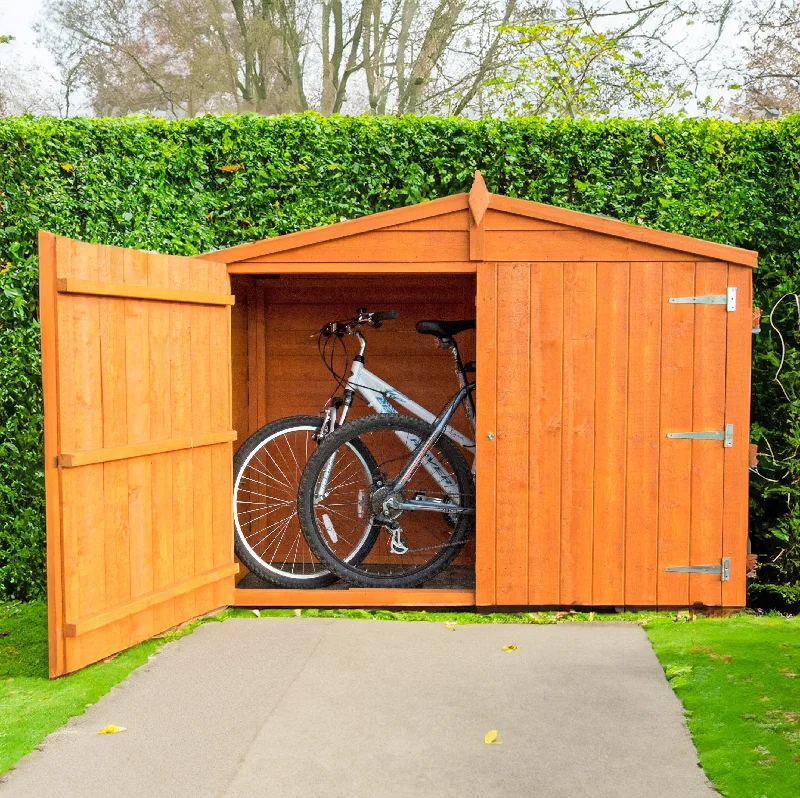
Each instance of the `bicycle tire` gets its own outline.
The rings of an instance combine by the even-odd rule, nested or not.
[[[430,579],[449,565],[458,554],[470,536],[474,527],[474,514],[457,514],[455,523],[445,518],[449,514],[407,510],[403,512],[410,517],[428,516],[438,521],[435,539],[447,541],[427,548],[439,550],[431,558],[415,566],[411,563],[403,573],[389,571],[394,565],[392,555],[400,556],[390,545],[388,552],[381,540],[383,535],[392,534],[373,516],[373,528],[376,522],[382,529],[371,552],[357,561],[349,561],[337,555],[321,530],[318,515],[323,515],[328,506],[323,502],[315,503],[315,494],[327,463],[334,453],[359,441],[370,451],[380,470],[389,462],[408,460],[409,450],[404,448],[405,457],[387,460],[382,447],[373,447],[372,433],[390,433],[388,440],[401,433],[420,439],[428,438],[432,431],[431,424],[403,414],[375,414],[350,422],[329,435],[310,456],[302,475],[298,492],[298,515],[302,531],[312,552],[333,573],[349,584],[360,587],[414,587]],[[454,444],[442,435],[435,445],[436,458],[441,458],[448,464],[458,490],[458,504],[474,511],[474,481],[466,460]],[[424,522],[419,522],[420,538],[433,534]],[[366,501],[371,502],[378,483],[373,479]],[[426,549],[422,547],[406,549],[415,555]],[[381,481],[388,479],[387,474],[381,474]],[[329,491],[323,498],[327,501],[330,496]],[[333,463],[340,462],[338,454]]]
[[[310,551],[298,524],[293,524],[291,514],[296,512],[296,493],[304,462],[296,462],[293,458],[302,459],[302,452],[292,453],[292,457],[282,461],[280,455],[286,456],[290,436],[306,435],[304,452],[309,455],[317,445],[312,436],[320,432],[321,417],[306,415],[286,417],[267,424],[251,435],[239,448],[233,457],[233,497],[234,549],[237,556],[250,571],[263,580],[288,588],[324,588],[337,580],[335,575],[323,567]],[[277,522],[283,525],[283,533],[279,540],[270,541],[273,545],[257,545],[254,536],[261,533],[247,517],[251,507],[259,507],[251,512],[259,512],[268,506],[250,483],[255,479],[266,483],[270,473],[277,469],[281,472],[277,482],[273,478],[268,482],[279,496],[272,496],[276,507],[291,507],[291,513]],[[366,556],[378,534],[378,528],[365,529],[364,537],[351,554],[355,558]],[[368,450],[360,446],[358,453],[368,469],[378,470]],[[265,457],[252,465],[259,452],[270,453],[272,459]],[[263,510],[273,516],[282,510]]]

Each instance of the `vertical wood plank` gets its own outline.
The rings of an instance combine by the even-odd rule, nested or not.
[[[476,473],[481,475],[476,481],[476,502],[475,553],[476,603],[480,606],[492,606],[496,604],[495,596],[496,510],[497,495],[496,472],[496,430],[497,344],[497,263],[480,262],[477,268],[476,327]]]
[[[170,306],[166,303],[152,302],[149,308],[149,346],[150,432],[151,440],[162,440],[172,437],[171,414],[170,333]],[[153,561],[153,587],[157,590],[174,583],[173,552],[174,533],[173,528],[172,453],[164,453],[151,456]],[[169,273],[171,262],[169,256],[151,253],[148,257],[148,286],[168,288],[170,283]],[[153,613],[155,627],[161,629],[176,625],[174,602],[170,600],[155,607]]]
[[[691,262],[663,264],[662,293],[661,387],[659,474],[659,502],[657,600],[659,605],[666,607],[688,605],[688,574],[677,572],[665,572],[665,567],[689,564],[689,533],[691,524],[692,444],[690,440],[665,438],[668,432],[692,431],[693,427],[692,410],[693,398],[691,388],[694,370],[694,334],[695,306],[690,304],[669,304],[670,297],[695,296],[695,264]]]
[[[625,602],[629,606],[651,606],[656,603],[657,569],[658,482],[660,438],[659,432],[662,275],[662,264],[658,262],[631,262],[630,295],[628,378],[628,421],[626,465]]]
[[[497,349],[500,354],[497,361],[497,407],[496,453],[499,467],[497,489],[503,493],[496,505],[496,600],[498,605],[519,605],[527,603],[528,549],[528,476],[529,454],[528,446],[530,370],[530,263],[498,263],[498,298],[502,298],[502,312],[497,314]]]
[[[77,471],[65,471],[62,479],[69,495],[81,498],[69,503],[64,519],[66,526],[75,526],[70,536],[77,541],[78,576],[80,600],[78,606],[66,607],[67,619],[86,616],[105,608],[105,567],[103,480],[103,464],[94,464]],[[100,328],[100,298],[75,296],[63,300],[72,305],[73,332],[71,366],[73,371],[74,399],[74,440],[77,451],[101,448],[103,444],[103,404],[101,374]],[[98,277],[98,252],[96,247],[86,247],[77,242],[70,242],[71,277],[96,281]],[[104,632],[83,636],[79,643],[81,657],[93,660],[102,656]]]
[[[559,263],[532,263],[530,290],[531,301],[530,330],[529,486],[528,603],[532,605],[558,605],[559,599],[561,508],[562,367],[563,315],[564,296],[563,265]]]
[[[730,558],[731,580],[722,583],[722,604],[729,607],[743,607],[746,603],[746,559],[748,528],[748,486],[749,482],[748,457],[750,414],[750,379],[752,336],[751,329],[752,303],[752,269],[730,263],[728,273],[728,285],[737,288],[737,311],[727,314],[727,336],[725,422],[734,424],[734,442],[732,447],[724,449],[724,501],[722,555]]]
[[[128,440],[127,423],[125,304],[123,300],[109,299],[101,302],[100,321],[100,336],[103,406],[103,445],[108,448],[126,445]],[[130,535],[128,497],[128,462],[122,460],[103,464],[103,499],[105,510],[105,568],[109,577],[106,584],[106,599],[108,606],[120,605],[131,598]],[[122,251],[112,247],[100,247],[98,253],[98,279],[103,282],[120,284],[124,282],[124,264]],[[106,643],[114,650],[120,650],[131,644],[131,620],[124,618],[111,625],[106,631]]]
[[[211,403],[211,429],[216,430],[229,430],[232,424],[231,403],[231,307],[206,308],[211,326],[209,354],[209,368]],[[233,562],[232,487],[232,447],[229,442],[210,447],[212,476],[212,558],[214,567]],[[219,294],[229,293],[230,287],[226,268],[223,264],[209,263],[209,290]],[[214,584],[216,606],[223,606],[233,601],[234,579],[230,578]]]
[[[726,352],[727,318],[730,315],[722,305],[698,305],[695,310],[695,324],[693,398],[693,429],[698,430],[721,430],[725,423],[725,403],[726,363],[722,353]],[[692,442],[690,564],[716,564],[721,560],[723,544],[723,479],[725,450],[721,442],[696,440]],[[696,264],[695,291],[697,295],[725,294],[728,282],[728,264],[711,262]],[[690,574],[689,579],[689,599],[692,604],[699,603],[712,606],[720,605],[722,598],[720,577],[715,574]],[[749,311],[739,311],[750,320]],[[746,439],[742,449],[748,449]]]
[[[248,290],[248,303],[247,307],[248,317],[248,388],[249,396],[248,409],[249,423],[248,436],[258,429],[258,385],[257,324],[257,304],[258,290],[252,281]]]
[[[41,335],[44,424],[44,472],[46,507],[48,642],[49,674],[51,678],[62,674],[66,671],[63,619],[64,584],[63,579],[60,475],[56,462],[59,451],[59,418],[58,351],[56,273],[56,236],[40,230],[38,240],[39,266],[39,300]]]
[[[212,396],[210,365],[211,339],[211,317],[209,308],[195,305],[190,308],[191,332],[191,429],[193,435],[199,435],[213,431],[211,424],[213,402],[219,399]],[[192,449],[194,536],[194,573],[202,573],[213,568],[213,477],[211,447]],[[195,290],[210,291],[210,270],[216,265],[199,261],[192,279]],[[215,589],[212,584],[197,591],[197,605],[211,608]]]
[[[630,264],[620,263],[597,263],[597,322],[595,364],[595,427],[593,537],[592,560],[592,604],[599,606],[624,606],[624,568],[626,449],[629,286]]]
[[[269,392],[275,392],[278,386],[267,386],[266,367],[266,295],[264,289],[259,286],[256,297],[257,303],[256,326],[256,356],[257,360],[256,381],[257,411],[257,429],[267,423],[268,416],[267,401]]]
[[[147,303],[135,300],[125,300],[127,419],[129,444],[150,441],[151,408],[150,402],[149,312]],[[152,487],[150,457],[141,457],[130,460],[128,466],[128,490],[131,560],[131,596],[135,598],[153,591]],[[135,251],[124,251],[124,276],[125,284],[147,285],[148,266],[147,253]],[[155,627],[152,608],[136,615],[132,620],[132,634],[139,639],[152,635]]]
[[[562,396],[563,410],[561,490],[560,583],[560,604],[592,604],[592,567],[594,448],[596,269],[595,263],[564,263],[563,382]]]
[[[178,437],[191,435],[193,430],[192,407],[192,348],[191,311],[187,305],[173,304],[170,308],[170,393],[172,434]],[[195,541],[193,460],[191,450],[172,453],[172,488],[174,500],[172,511],[173,549],[173,574],[177,581],[187,579],[195,573],[194,555]],[[184,618],[194,617],[197,613],[197,605],[195,593],[177,596],[173,603],[176,616]],[[171,263],[169,271],[170,287],[182,289],[194,289],[195,285],[187,271],[177,263]]]

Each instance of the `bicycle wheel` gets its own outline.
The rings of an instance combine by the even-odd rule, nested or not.
[[[298,514],[302,530],[313,553],[335,574],[351,584],[364,587],[411,587],[421,584],[443,570],[456,556],[470,536],[474,525],[474,485],[469,466],[454,444],[442,436],[401,491],[393,491],[392,482],[410,456],[410,449],[433,432],[431,425],[412,417],[396,414],[376,414],[350,422],[328,436],[311,455],[301,478],[298,494]],[[380,529],[373,546],[363,558],[355,560],[346,556],[364,525],[366,517]],[[378,476],[359,467],[355,454],[363,446],[370,452],[380,472]],[[443,512],[435,510],[436,503],[462,509]],[[394,507],[399,501],[405,508]]]
[[[300,529],[296,509],[297,491],[301,474],[307,459],[317,446],[313,436],[320,430],[321,420],[318,416],[295,416],[281,419],[266,425],[249,437],[236,452],[233,462],[233,498],[234,548],[237,555],[247,568],[262,579],[286,587],[315,588],[331,584],[337,578],[312,554]],[[346,557],[358,559],[369,551],[380,529],[366,520],[360,534],[353,535],[354,545]],[[367,474],[378,472],[370,453],[355,441],[350,452],[351,460]]]

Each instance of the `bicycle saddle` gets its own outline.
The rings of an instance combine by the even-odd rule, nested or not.
[[[450,338],[455,335],[466,330],[475,329],[476,325],[475,320],[446,321],[447,320],[424,320],[416,322],[416,329],[418,333],[436,336],[440,338]]]

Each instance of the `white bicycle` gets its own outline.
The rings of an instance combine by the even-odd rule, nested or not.
[[[378,329],[384,321],[399,317],[397,311],[373,312],[361,308],[354,318],[329,323],[320,330],[318,344],[322,360],[337,380],[336,392],[319,416],[301,415],[279,419],[259,429],[244,442],[234,456],[233,516],[235,553],[247,568],[261,578],[285,587],[312,588],[327,586],[337,579],[310,551],[297,517],[297,495],[302,474],[309,457],[330,433],[344,425],[356,394],[360,394],[375,413],[398,414],[395,404],[420,420],[394,433],[405,456],[426,437],[436,416],[365,367],[366,341],[360,329],[366,325]],[[363,486],[380,480],[385,459],[382,453],[380,467],[367,446],[357,438],[346,445],[347,454],[329,485],[335,460],[331,459],[320,488],[351,500],[360,529],[353,538],[351,518],[346,552],[342,553],[337,528],[337,507],[329,505],[321,520],[327,539],[339,545],[339,558],[356,565],[370,553],[380,534],[381,524],[370,511]],[[440,505],[458,504],[471,470],[455,443],[474,456],[475,442],[448,424],[438,445],[426,454],[418,472],[412,498],[420,508],[434,510]],[[464,364],[453,336],[475,327],[475,320],[458,321],[420,321],[415,325],[418,333],[436,336],[439,347],[451,353],[460,389],[468,388],[467,372],[474,371],[474,364]],[[353,335],[360,343],[346,379],[335,372],[333,355],[338,342],[347,354],[344,337]],[[463,404],[471,428],[475,427],[475,411],[471,393],[466,391]],[[422,514],[454,526],[457,520],[445,512]],[[397,539],[394,550],[400,553],[403,542]],[[354,495],[345,495],[349,487]]]

